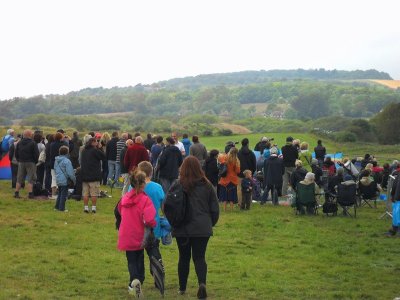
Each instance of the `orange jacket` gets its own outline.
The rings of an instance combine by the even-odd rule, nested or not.
[[[219,181],[219,184],[223,186],[227,186],[229,183],[233,183],[234,185],[238,185],[239,181],[238,175],[240,172],[240,162],[238,161],[237,165],[229,164],[227,166],[227,176],[225,177],[221,177]],[[227,155],[223,155],[218,158],[219,163],[225,163],[227,159]]]

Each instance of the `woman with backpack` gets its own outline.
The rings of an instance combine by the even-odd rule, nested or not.
[[[179,180],[190,207],[186,212],[186,222],[180,226],[173,227],[172,234],[176,239],[179,251],[178,273],[179,281],[179,294],[185,294],[190,266],[190,259],[193,258],[199,286],[197,295],[198,299],[203,299],[207,298],[206,286],[207,266],[205,258],[205,254],[208,242],[213,233],[212,227],[217,223],[219,216],[219,207],[217,197],[214,189],[212,185],[207,179],[201,167],[198,159],[193,156],[189,156],[184,160],[180,169]]]
[[[224,211],[226,211],[227,202],[230,202],[231,211],[233,211],[233,205],[238,202],[237,190],[237,186],[239,182],[238,174],[240,173],[240,162],[237,156],[238,155],[238,151],[236,147],[232,147],[229,151],[227,155],[221,155],[217,158],[220,164],[225,164],[227,169],[226,175],[221,177],[219,181],[220,188],[219,193],[219,198],[224,204]]]

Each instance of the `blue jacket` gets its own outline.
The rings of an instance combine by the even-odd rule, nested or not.
[[[72,180],[75,185],[76,181],[76,180],[74,172],[71,161],[64,155],[59,156],[55,157],[55,161],[54,168],[56,175],[56,182],[58,186],[67,186],[68,180],[68,178]]]
[[[190,147],[192,144],[192,142],[187,138],[182,139],[181,141],[184,146],[186,155],[185,154],[185,158],[187,156],[189,156],[190,151]]]

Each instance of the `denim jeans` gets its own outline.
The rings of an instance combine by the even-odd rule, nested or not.
[[[119,178],[115,178],[116,172],[116,163],[117,165],[116,161],[108,160],[108,179],[112,180],[116,180]]]
[[[64,211],[65,209],[65,203],[67,199],[68,193],[68,187],[66,186],[58,186],[58,190],[59,190],[56,202],[55,207],[57,210]]]

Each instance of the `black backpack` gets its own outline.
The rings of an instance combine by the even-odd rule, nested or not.
[[[168,221],[172,227],[180,227],[188,223],[191,217],[191,213],[190,204],[187,195],[184,191],[182,186],[178,180],[175,180],[172,184],[167,193],[166,198],[164,204],[164,213]]]
[[[328,200],[326,200],[322,207],[323,209],[323,213],[328,214],[336,214],[338,209],[337,205],[334,201]]]
[[[227,175],[228,170],[226,164],[224,163],[220,163],[218,167],[219,173],[218,171],[218,175],[219,179],[221,177],[226,177]]]

